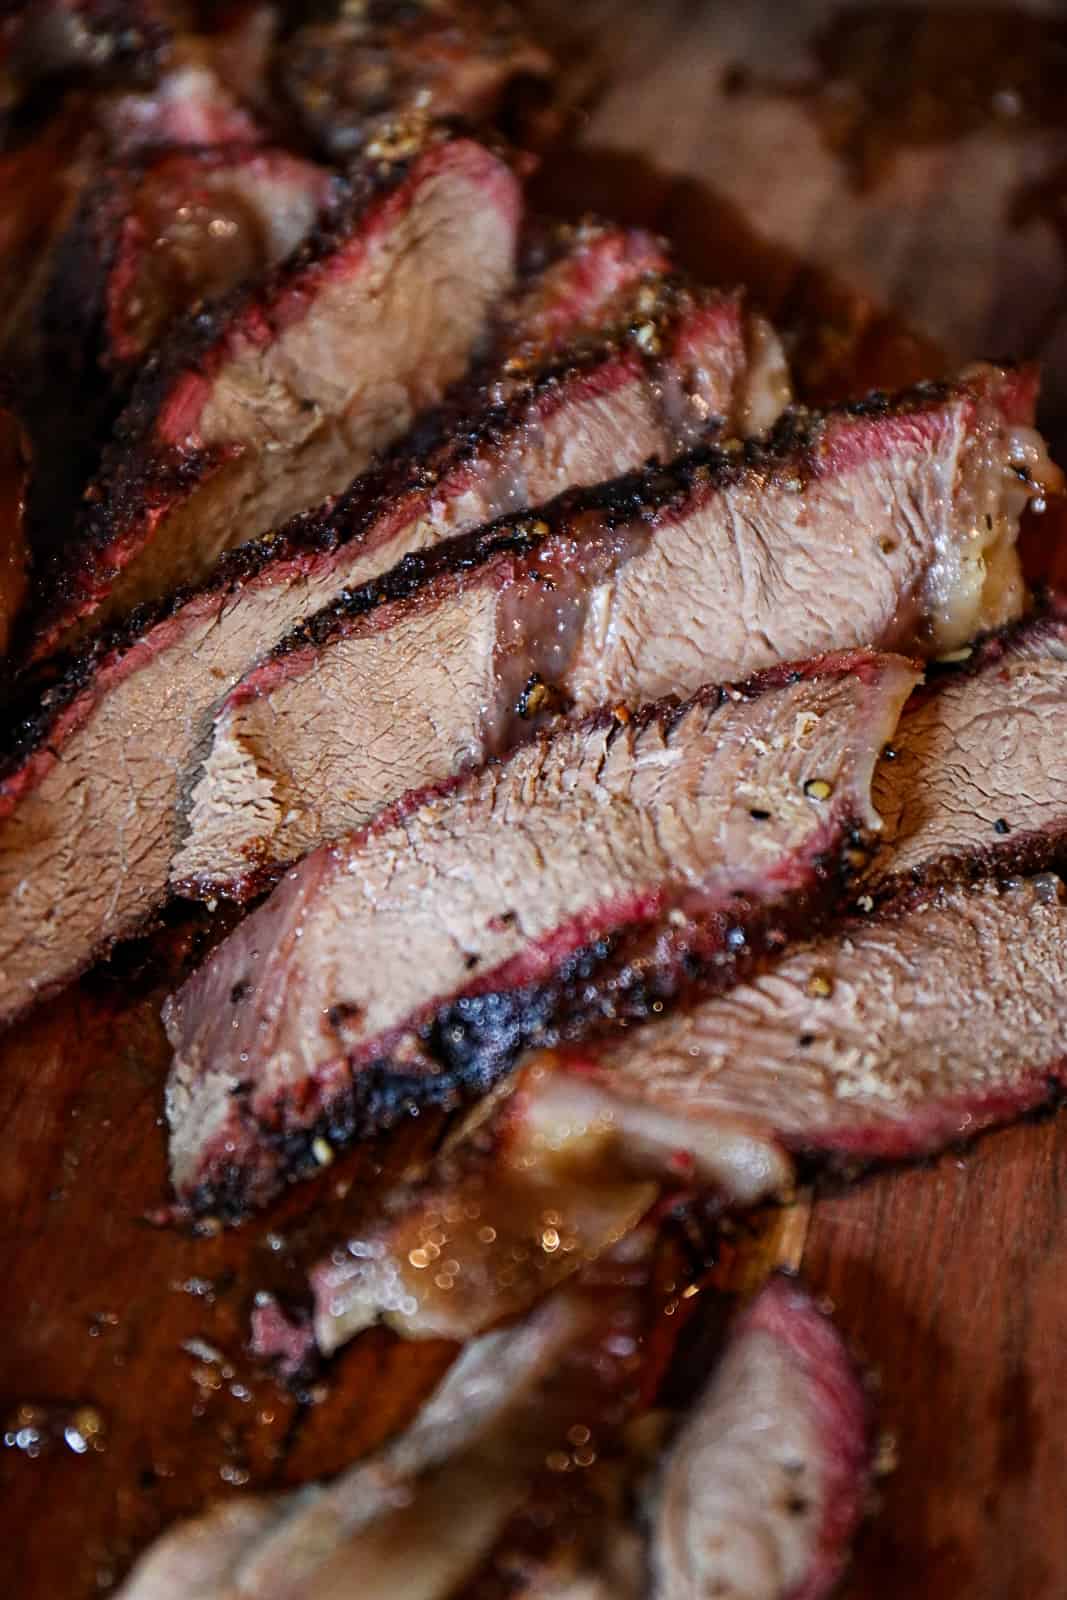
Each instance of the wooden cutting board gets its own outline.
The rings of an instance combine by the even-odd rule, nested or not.
[[[1064,452],[1067,442],[1067,200],[1044,191],[1067,146],[1049,79],[1067,84],[1053,4],[1038,27],[1005,10],[995,25],[971,6],[942,6],[923,21],[865,5],[863,27],[824,4],[609,0],[535,6],[565,37],[574,74],[603,91],[575,149],[550,159],[536,182],[540,203],[574,215],[590,207],[669,231],[685,264],[721,283],[744,277],[791,330],[806,394],[816,399],[932,373],[981,353],[1041,355],[1047,363],[1045,424]],[[0,1042],[0,1257],[0,1417],[15,1442],[0,1450],[0,1570],[13,1597],[81,1600],[105,1592],[139,1546],[174,1515],[247,1485],[288,1484],[334,1470],[394,1428],[449,1358],[444,1345],[399,1346],[372,1334],[345,1354],[330,1390],[287,1399],[242,1354],[251,1290],[295,1285],[306,1195],[233,1238],[187,1239],[142,1220],[165,1192],[160,1111],[166,1057],[156,1017],[167,980],[158,944],[142,967],[135,950]],[[850,1192],[815,1197],[807,1232],[787,1221],[788,1247],[882,1379],[882,1413],[899,1465],[881,1486],[879,1514],[860,1540],[851,1600],[898,1600],[902,1592],[948,1600],[1060,1600],[1067,1591],[1067,1338],[1067,1120],[1016,1127],[925,1167],[878,1175]],[[379,1179],[373,1151],[330,1176],[318,1199],[349,1207],[336,1188]],[[174,931],[163,959],[178,967],[202,932],[194,921]],[[383,1158],[397,1168],[431,1132],[415,1127]],[[89,1445],[81,1454],[61,1439],[67,1426]]]

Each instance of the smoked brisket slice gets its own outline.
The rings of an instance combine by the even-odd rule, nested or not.
[[[608,711],[545,733],[496,764],[401,802],[365,831],[307,858],[168,1003],[163,1016],[175,1054],[167,1091],[172,1180],[181,1203],[236,1216],[318,1162],[317,1153],[389,1124],[413,1106],[448,1104],[485,1092],[532,1042],[552,1043],[617,1019],[647,1015],[691,990],[725,987],[764,948],[819,917],[876,816],[869,806],[870,773],[918,674],[902,659],[854,653],[772,671],[737,688],[705,689],[687,703]]]
[[[770,1195],[789,1197],[794,1175],[789,1155],[771,1140],[670,1111],[660,1111],[613,1094],[610,1086],[587,1081],[550,1053],[542,1051],[520,1068],[492,1106],[476,1108],[424,1175],[367,1197],[368,1213],[311,1272],[313,1314],[298,1326],[284,1317],[275,1301],[253,1311],[252,1330],[256,1353],[297,1370],[315,1348],[328,1356],[372,1324],[383,1323],[405,1338],[448,1338],[464,1341],[526,1312],[551,1290],[622,1239],[666,1196],[686,1185],[711,1191],[726,1208],[744,1208]]]
[[[660,1468],[650,1516],[651,1594],[658,1600],[709,1600],[713,1596],[763,1600],[823,1600],[838,1584],[870,1493],[873,1443],[870,1404],[861,1379],[838,1333],[796,1281],[776,1276],[732,1328],[725,1351],[704,1394],[697,1400]]]
[[[181,150],[113,165],[88,187],[66,234],[56,245],[48,281],[41,296],[34,363],[43,376],[35,397],[38,434],[47,441],[47,468],[37,476],[32,509],[36,546],[60,569],[79,560],[77,516],[83,494],[136,375],[168,329],[185,312],[201,310],[243,282],[259,277],[294,251],[341,193],[327,172],[279,150],[259,145]]]
[[[906,713],[873,788],[886,814],[889,840],[853,916],[840,931],[794,949],[772,971],[707,1004],[576,1055],[575,1069],[614,1093],[669,1114],[714,1119],[727,1132],[743,1128],[822,1159],[886,1159],[930,1153],[1054,1097],[1067,1072],[1062,996],[1067,970],[1067,907],[1060,873],[1067,865],[1067,628],[1051,617],[987,642],[972,669],[957,673]]]
[[[604,270],[590,271],[587,234],[575,243],[584,261],[576,280],[563,255],[525,283],[508,315],[501,362],[444,421],[326,507],[225,558],[209,582],[118,635],[103,633],[52,684],[30,684],[23,706],[12,711],[0,799],[0,878],[9,911],[0,957],[0,1014],[9,1014],[85,966],[95,952],[141,923],[162,900],[181,839],[195,761],[217,699],[292,626],[348,586],[355,588],[382,573],[406,552],[444,538],[564,481],[589,482],[672,446],[678,419],[665,416],[660,399],[664,384],[680,400],[687,382],[715,415],[745,401],[744,319],[737,299],[695,296],[665,284],[636,321],[617,300],[631,261],[631,294],[645,300],[644,254],[636,240],[615,240],[602,230],[594,248]],[[643,350],[630,327],[658,329],[666,344],[684,345],[684,360]],[[583,337],[570,351],[559,346],[568,314]],[[589,339],[588,323],[603,316],[600,339]],[[546,351],[541,366],[532,362],[535,346]],[[508,349],[522,349],[513,368]]]
[[[527,1306],[569,1270],[565,1259],[533,1250],[549,1188],[561,1185],[560,1217],[587,1257],[626,1220],[626,1181],[690,1181],[713,1189],[723,1204],[740,1208],[789,1189],[791,1149],[834,1160],[919,1155],[1025,1109],[1049,1094],[1067,1054],[1056,998],[1067,971],[1059,946],[1067,929],[1059,882],[1047,871],[1026,885],[1016,874],[1058,859],[1067,830],[1067,624],[1050,616],[1009,629],[978,647],[971,661],[913,697],[874,776],[873,792],[888,834],[861,884],[864,910],[836,932],[786,954],[771,970],[721,996],[622,1034],[532,1059],[519,1069],[517,1095],[441,1159],[424,1182],[386,1196],[383,1220],[355,1230],[312,1273],[315,1337],[327,1353],[379,1318],[407,1336],[463,1336]],[[436,1245],[442,1234],[469,1293],[441,1293],[432,1273],[413,1269],[409,1252]],[[998,834],[994,823],[1011,800],[1017,832]],[[441,1227],[443,1217],[464,1217],[467,1203],[478,1206],[478,1222]],[[1009,886],[959,883],[999,869]],[[527,1248],[522,1273],[512,1272],[515,1245]],[[588,1127],[600,1128],[599,1141],[583,1140]]]
[[[336,222],[270,278],[203,316],[140,380],[119,423],[98,482],[91,488],[75,566],[55,573],[55,593],[35,644],[39,656],[91,616],[96,623],[124,616],[136,606],[205,576],[223,550],[243,543],[344,487],[459,376],[485,336],[490,311],[512,280],[520,202],[517,180],[501,160],[473,141],[458,139],[431,144],[404,166],[367,169],[361,195]]]
[[[869,645],[938,655],[1018,613],[1024,595],[1014,543],[1021,506],[1040,489],[1027,474],[1036,449],[1029,427],[1034,395],[1032,376],[986,368],[954,387],[931,387],[819,415],[790,414],[764,442],[701,447],[676,461],[557,502],[435,553],[410,559],[380,582],[349,590],[292,634],[223,701],[192,795],[187,838],[175,866],[175,884],[195,890],[244,894],[310,849],[363,823],[389,800],[505,748],[547,712],[675,693],[827,649]]]

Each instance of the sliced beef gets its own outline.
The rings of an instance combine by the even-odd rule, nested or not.
[[[356,8],[337,3],[332,18],[307,23],[286,40],[278,60],[282,88],[309,136],[329,159],[343,160],[371,145],[389,144],[414,124],[457,118],[476,125],[502,121],[508,101],[535,87],[547,96],[553,66],[549,56],[524,32],[517,9],[501,0],[373,0]]]
[[[988,874],[991,870],[1030,871],[1047,859],[1049,835],[1067,831],[1067,618],[1053,613],[1000,632],[970,651],[965,666],[943,675],[908,708],[888,757],[880,762],[875,777],[875,801],[885,823],[885,844],[867,873],[870,893],[882,899],[909,884]]]
[[[461,373],[485,333],[488,313],[512,277],[519,206],[518,182],[498,158],[470,140],[450,140],[426,148],[405,166],[366,173],[365,192],[336,224],[266,282],[240,294],[228,311],[210,313],[159,367],[150,366],[135,389],[90,500],[76,567],[57,571],[53,607],[41,626],[36,648],[42,654],[81,620],[114,618],[205,574],[222,551],[254,537],[347,484]]]
[[[519,365],[536,364],[549,352],[571,342],[579,329],[601,326],[611,303],[631,302],[636,288],[643,282],[653,284],[672,269],[664,243],[644,230],[588,221],[533,230],[524,247],[523,282],[517,291],[511,313],[505,317],[509,346],[509,359]]]
[[[192,798],[189,833],[175,868],[176,883],[240,894],[319,843],[359,825],[407,788],[436,781],[514,742],[534,719],[565,705],[577,708],[677,692],[828,648],[868,644],[939,654],[1019,612],[1023,591],[1014,545],[1020,508],[1038,489],[1030,429],[1034,385],[1026,376],[988,369],[955,388],[930,388],[817,416],[790,414],[767,441],[734,447],[703,446],[671,464],[540,508],[535,517],[498,525],[468,542],[404,564],[385,581],[348,592],[289,636],[223,702]]]
[[[313,1273],[316,1339],[327,1353],[380,1317],[410,1337],[445,1331],[461,1337],[536,1300],[542,1279],[567,1273],[561,1256],[528,1255],[536,1270],[510,1273],[513,1245],[533,1246],[546,1191],[560,1180],[546,1151],[559,1151],[569,1183],[593,1204],[606,1186],[626,1179],[711,1185],[727,1206],[746,1206],[789,1186],[788,1149],[849,1158],[918,1154],[1023,1109],[1045,1094],[1061,1055],[1054,997],[1061,973],[1051,954],[1062,931],[1059,881],[1046,872],[1026,887],[1013,874],[1054,860],[1067,833],[1067,659],[1065,622],[1050,616],[995,636],[908,706],[872,786],[888,835],[862,885],[866,910],[846,928],[789,954],[768,973],[715,999],[613,1038],[536,1059],[520,1070],[521,1096],[454,1150],[422,1185],[388,1198],[385,1223],[351,1234]],[[480,1207],[477,1224],[446,1228],[448,1255],[462,1263],[463,1296],[440,1292],[432,1271],[413,1270],[410,1253],[438,1240],[442,1215],[460,1216],[467,1201]],[[569,1188],[560,1211],[587,1256],[624,1216],[625,1189],[616,1215],[576,1220]],[[1011,876],[1013,887],[915,889],[997,869]],[[997,834],[994,823],[1013,797],[1018,834]],[[557,1130],[600,1127],[601,1142],[585,1147]],[[639,1135],[668,1157],[649,1167]],[[1010,968],[996,971],[1001,950],[1010,950]],[[875,902],[889,896],[896,904],[876,913]]]
[[[425,1176],[374,1197],[372,1217],[339,1242],[311,1274],[314,1314],[299,1325],[280,1316],[277,1305],[267,1302],[252,1319],[256,1352],[297,1370],[314,1348],[329,1356],[363,1330],[381,1321],[406,1338],[470,1339],[498,1323],[526,1312],[549,1291],[629,1235],[639,1219],[673,1191],[696,1185],[714,1190],[724,1205],[742,1208],[773,1193],[787,1195],[794,1175],[787,1153],[764,1136],[748,1139],[743,1128],[723,1131],[716,1124],[627,1101],[543,1054],[522,1068],[491,1112],[475,1111]]]
[[[567,1437],[578,1425],[611,1442],[637,1403],[652,1341],[644,1341],[652,1306],[647,1279],[655,1258],[655,1237],[645,1243],[643,1262],[630,1242],[614,1283],[609,1278],[556,1295],[525,1323],[470,1343],[409,1428],[396,1439],[331,1482],[272,1496],[226,1503],[170,1532],[139,1562],[120,1594],[124,1600],[229,1600],[269,1594],[272,1600],[308,1600],[363,1593],[378,1600],[451,1600],[477,1572],[518,1511],[546,1493],[546,1459],[573,1448]],[[595,1501],[591,1486],[583,1508],[587,1521]],[[551,1537],[542,1526],[542,1549]]]
[[[313,1167],[324,1135],[331,1147],[394,1120],[409,1108],[484,1092],[530,1043],[575,1035],[605,1020],[657,1011],[692,985],[719,988],[736,976],[735,967],[833,897],[838,867],[877,821],[867,797],[873,765],[917,676],[901,658],[851,654],[775,671],[738,688],[703,690],[690,702],[599,714],[526,743],[506,760],[401,803],[368,829],[304,861],[167,1005],[164,1018],[175,1055],[167,1092],[173,1183],[180,1200],[195,1208],[237,1214],[270,1196],[286,1178]]]
[[[168,153],[110,170],[83,203],[68,246],[55,271],[51,303],[44,308],[58,326],[52,330],[55,337],[72,326],[75,281],[100,304],[97,360],[120,375],[129,372],[145,359],[170,324],[184,312],[216,298],[288,257],[311,231],[319,215],[339,192],[325,170],[268,146],[231,145]]]
[[[1067,735],[1067,666],[1064,623],[1052,617],[985,644],[972,668],[956,673],[904,717],[874,785],[898,844],[879,855],[855,916],[838,932],[795,949],[769,973],[719,999],[579,1055],[575,1068],[620,1096],[669,1114],[708,1118],[733,1137],[739,1128],[819,1157],[885,1159],[929,1153],[1044,1101],[1064,1076],[1067,1048],[1059,999],[1067,966],[1067,909],[1059,871],[1067,864],[1064,742]]]
[[[535,1463],[548,1447],[565,1441],[567,1420],[575,1421],[576,1411],[547,1406],[553,1374],[574,1346],[590,1341],[590,1308],[577,1299],[560,1297],[519,1328],[489,1335],[468,1347],[407,1431],[373,1457],[348,1469],[336,1481],[270,1497],[223,1503],[199,1520],[178,1526],[147,1553],[120,1592],[125,1600],[223,1600],[260,1593],[284,1600],[347,1592],[339,1584],[346,1571],[379,1600],[413,1594],[444,1599],[475,1566],[519,1504]]]
[[[712,300],[664,286],[650,319],[668,346],[685,346],[685,361],[647,353],[627,331],[633,320],[615,302],[623,272],[605,234],[605,271],[588,276],[577,296],[563,257],[547,267],[581,331],[601,300],[605,317],[600,339],[557,351],[543,332],[545,311],[555,297],[530,279],[509,314],[501,366],[427,435],[320,512],[298,519],[279,534],[227,557],[209,583],[118,636],[101,634],[54,684],[30,687],[24,709],[13,713],[6,772],[0,780],[0,872],[10,911],[1,960],[0,1014],[9,1014],[84,966],[96,950],[138,926],[162,899],[183,835],[194,764],[214,704],[288,629],[346,587],[356,588],[388,569],[404,553],[458,532],[565,480],[591,481],[673,445],[678,414],[661,409],[663,385],[679,397],[690,381],[713,413],[728,412],[744,392],[744,327],[737,300]],[[529,351],[529,328],[549,351],[539,368],[524,354],[512,372],[508,339]],[[642,300],[649,287],[640,273],[631,288]],[[647,306],[635,326],[651,325]]]
[[[657,1600],[822,1600],[839,1581],[871,1487],[870,1409],[862,1383],[837,1332],[795,1281],[777,1277],[760,1293],[733,1330],[707,1390],[687,1418],[660,1471],[650,1529],[651,1591]]]
[[[78,562],[76,519],[82,496],[137,372],[169,327],[183,313],[209,305],[245,280],[258,277],[295,250],[339,193],[325,171],[268,146],[228,146],[195,151],[182,150],[114,166],[88,187],[68,230],[55,247],[49,279],[41,296],[35,365],[44,376],[35,394],[38,434],[47,441],[47,469],[38,474],[31,511],[37,549],[62,564]]]
[[[733,1123],[820,1158],[894,1159],[931,1153],[1046,1101],[1067,1075],[1062,996],[1067,970],[1067,920],[1061,879],[1051,869],[1033,877],[925,890],[893,911],[853,923],[837,935],[797,949],[764,978],[598,1054],[587,1069],[605,1077],[615,1092],[667,1111]]]

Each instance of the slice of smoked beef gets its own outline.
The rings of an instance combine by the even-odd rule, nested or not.
[[[596,1255],[614,1229],[627,1226],[627,1205],[649,1204],[664,1183],[689,1181],[713,1189],[725,1206],[743,1207],[789,1187],[791,1150],[841,1163],[924,1153],[1026,1109],[1054,1090],[1064,1057],[1054,996],[1066,972],[1055,951],[1065,929],[1060,882],[1047,870],[1026,884],[1015,875],[1058,859],[1067,830],[1067,623],[1049,616],[996,635],[909,704],[872,784],[888,835],[862,885],[864,910],[843,930],[799,949],[730,993],[615,1037],[540,1056],[520,1069],[518,1095],[457,1143],[423,1183],[387,1197],[383,1224],[353,1231],[313,1272],[316,1338],[327,1353],[379,1318],[410,1337],[445,1331],[458,1338],[528,1305],[570,1269],[566,1257],[535,1250],[550,1188],[561,1187],[560,1216],[583,1256]],[[436,1245],[442,1234],[469,1294],[441,1293],[432,1273],[412,1269],[410,1252]],[[999,867],[1009,885],[959,885]],[[1000,811],[1011,809],[1015,828],[998,834]],[[465,1217],[468,1203],[479,1213],[473,1226],[442,1221]],[[616,1208],[595,1209],[618,1185]],[[513,1270],[515,1248],[525,1250],[522,1273]]]
[[[661,1466],[650,1513],[651,1591],[658,1600],[706,1600],[715,1595],[757,1600],[823,1600],[838,1584],[870,1493],[873,1443],[869,1403],[863,1383],[838,1333],[796,1281],[776,1276],[739,1319],[704,1394],[695,1403]]]
[[[1034,400],[1032,378],[988,368],[955,388],[931,388],[818,416],[789,415],[768,441],[736,447],[703,446],[671,464],[541,507],[535,516],[499,525],[458,546],[406,562],[381,582],[350,590],[288,637],[224,699],[191,794],[188,834],[174,868],[175,885],[194,892],[244,894],[317,845],[357,827],[406,790],[438,781],[507,747],[548,713],[676,693],[828,649],[867,645],[939,655],[1018,613],[1024,596],[1015,545],[1020,509],[1038,489],[1035,437],[1026,425]]]
[[[54,683],[30,686],[10,717],[6,775],[0,780],[0,856],[9,917],[3,942],[0,1013],[10,1013],[85,966],[95,952],[142,923],[164,897],[184,835],[196,761],[218,698],[291,627],[347,587],[358,589],[403,556],[569,481],[590,482],[674,446],[678,412],[688,385],[713,416],[747,406],[744,321],[738,299],[695,295],[646,280],[640,241],[602,231],[574,240],[582,268],[572,272],[567,250],[525,283],[505,315],[498,365],[422,436],[331,504],[225,559],[207,584],[117,634],[101,634]],[[669,348],[651,356],[630,335],[633,317],[621,288],[629,272],[631,294],[645,306],[635,326],[655,328]],[[580,343],[561,344],[568,314]],[[661,404],[665,385],[676,399],[669,412]]]
[[[166,1007],[165,1020],[175,1055],[167,1092],[173,1183],[182,1203],[235,1216],[311,1167],[322,1138],[332,1147],[396,1120],[413,1105],[446,1104],[485,1092],[532,1042],[552,1043],[614,1019],[656,1012],[691,988],[723,988],[769,943],[774,948],[798,922],[807,926],[837,897],[840,870],[878,818],[869,805],[870,774],[918,674],[902,659],[852,653],[774,670],[739,687],[703,690],[681,707],[673,702],[561,724],[494,764],[400,803],[367,829],[310,856],[218,950]]]
[[[168,345],[167,358],[145,369],[120,420],[76,542],[77,562],[55,572],[54,595],[42,618],[34,647],[39,656],[92,623],[111,621],[206,575],[222,552],[255,537],[342,488],[460,376],[485,335],[492,307],[512,281],[520,203],[517,179],[498,157],[471,140],[438,141],[399,166],[365,170],[361,197],[278,272],[188,326],[188,337]]]
[[[34,358],[44,377],[35,399],[38,435],[47,440],[48,469],[36,479],[32,509],[36,550],[59,568],[78,563],[80,501],[138,371],[181,314],[204,309],[246,280],[255,280],[292,253],[341,194],[328,173],[285,152],[255,144],[200,150],[180,150],[114,165],[88,186],[72,223],[54,249],[49,277],[40,300]]]

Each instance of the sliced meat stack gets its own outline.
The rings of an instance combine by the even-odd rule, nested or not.
[[[400,566],[382,582],[349,591],[282,642],[223,702],[191,797],[188,834],[173,871],[176,886],[237,894],[259,887],[281,865],[365,822],[388,800],[501,750],[545,714],[673,693],[828,649],[867,645],[939,654],[1020,611],[1023,595],[1015,543],[1020,510],[1040,489],[1036,437],[1029,432],[1034,382],[1025,376],[987,368],[956,388],[932,388],[819,416],[789,415],[766,443],[701,447],[670,464],[554,503]]]
[[[822,1157],[872,1159],[922,1155],[1045,1101],[1064,1077],[1067,1046],[1060,999],[1067,976],[1067,907],[1059,871],[1067,864],[1067,630],[1052,619],[988,645],[975,669],[951,680],[903,721],[894,744],[903,777],[887,762],[876,786],[898,828],[900,848],[842,932],[797,948],[765,976],[716,1001],[584,1056],[581,1069],[619,1093],[674,1114],[707,1116],[766,1133],[793,1149]]]
[[[520,199],[516,179],[500,160],[479,144],[460,139],[434,143],[405,164],[367,170],[345,217],[265,283],[249,288],[227,312],[209,316],[142,377],[123,416],[99,481],[92,489],[76,563],[58,573],[51,611],[41,626],[36,648],[41,654],[88,616],[104,622],[206,575],[221,552],[250,539],[343,487],[460,376],[485,333],[489,311],[512,280]]]
[[[509,103],[518,111],[534,90],[534,103],[546,99],[553,67],[549,56],[523,32],[518,11],[501,0],[373,0],[357,7],[335,3],[332,18],[305,24],[288,39],[279,55],[279,77],[283,90],[311,138],[331,159],[344,159],[370,145],[387,145],[403,137],[411,124],[454,118],[476,124],[506,121]]]
[[[889,837],[864,879],[860,910],[843,930],[789,952],[765,974],[710,1001],[599,1042],[535,1058],[521,1070],[514,1096],[455,1145],[422,1184],[389,1197],[382,1222],[355,1231],[313,1271],[315,1339],[326,1353],[382,1318],[407,1336],[468,1336],[503,1315],[514,1315],[573,1269],[573,1259],[539,1248],[548,1193],[558,1185],[560,1228],[587,1260],[630,1226],[633,1210],[682,1182],[713,1189],[725,1207],[743,1207],[789,1188],[792,1152],[845,1161],[923,1154],[1040,1102],[1059,1079],[1066,1053],[1056,999],[1067,973],[1063,888],[1048,865],[1063,858],[1067,815],[1067,623],[1050,617],[997,636],[907,710],[875,777],[874,792],[889,821]],[[441,1238],[460,1269],[443,1293],[432,1263]],[[997,832],[998,811],[1011,808],[1011,832]],[[475,1224],[443,1224],[476,1206]],[[996,869],[1002,881],[971,884],[970,878]],[[524,1270],[515,1271],[513,1249],[523,1249]]]
[[[13,910],[3,948],[0,1011],[16,1009],[83,967],[101,946],[136,927],[163,899],[183,836],[198,749],[214,704],[289,628],[346,587],[357,589],[406,554],[566,480],[594,480],[674,445],[690,393],[713,418],[750,405],[745,354],[747,320],[737,299],[694,295],[648,276],[657,251],[647,236],[583,228],[528,279],[502,314],[497,362],[392,462],[360,480],[335,503],[228,557],[201,589],[147,616],[120,636],[102,634],[44,694],[33,684],[14,714],[0,801],[8,816],[0,828],[0,873]],[[653,329],[666,348],[652,355],[629,335],[630,326]],[[382,790],[381,803],[397,797],[399,786]],[[667,414],[660,403],[665,389],[674,399]]]
[[[604,712],[526,744],[507,760],[402,803],[361,834],[307,858],[168,1005],[165,1018],[175,1057],[167,1095],[173,1182],[180,1199],[195,1209],[237,1214],[316,1162],[315,1151],[392,1122],[408,1108],[482,1092],[508,1069],[523,1046],[577,1034],[600,1022],[657,1011],[691,986],[722,987],[742,963],[833,898],[839,873],[877,819],[868,801],[871,772],[918,674],[899,658],[852,654],[773,671],[740,687],[704,690],[686,704]]]
[[[652,1365],[634,1302],[640,1292],[602,1283],[595,1296],[572,1286],[515,1329],[487,1334],[470,1345],[404,1435],[333,1482],[274,1497],[229,1502],[166,1535],[137,1565],[121,1594],[127,1600],[231,1600],[267,1593],[279,1600],[368,1592],[380,1600],[487,1600],[504,1592],[528,1600],[692,1600],[734,1594],[756,1600],[823,1600],[840,1576],[870,1488],[871,1414],[863,1383],[836,1333],[798,1284],[776,1278],[735,1321],[709,1382],[683,1421],[634,1407],[634,1366]],[[618,1268],[633,1281],[637,1262],[631,1249]],[[650,1474],[648,1441],[655,1438],[662,1455]],[[628,1414],[639,1427],[619,1435]]]

